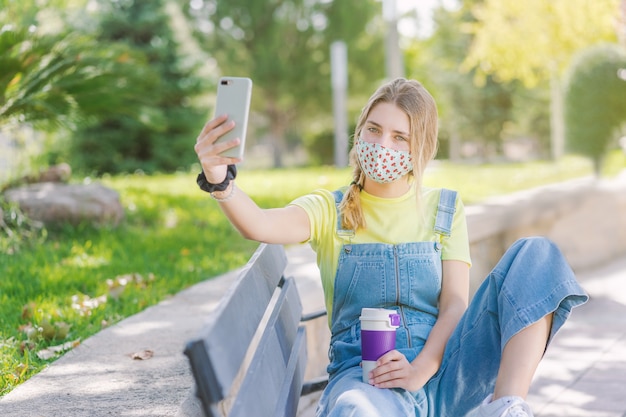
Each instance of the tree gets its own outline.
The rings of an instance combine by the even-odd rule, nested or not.
[[[473,12],[478,21],[468,26],[468,30],[475,36],[463,68],[467,70],[474,68],[479,80],[487,74],[492,74],[500,81],[521,80],[528,88],[549,80],[551,86],[553,157],[560,156],[563,142],[562,115],[562,95],[561,80],[574,52],[601,41],[614,41],[616,37],[615,28],[615,21],[618,10],[618,0],[554,0],[550,1],[538,0],[529,0],[522,2],[514,0],[486,0],[474,7]]]
[[[456,159],[459,153],[458,148],[461,141],[471,141],[483,145],[483,157],[488,157],[487,151],[500,151],[502,146],[502,132],[504,124],[510,121],[512,117],[513,94],[514,88],[509,84],[496,82],[491,76],[487,76],[483,85],[477,86],[472,83],[473,70],[466,74],[458,70],[471,42],[471,37],[468,33],[459,32],[458,28],[474,20],[470,12],[471,2],[466,2],[457,10],[436,9],[434,15],[436,29],[433,35],[425,40],[416,40],[407,50],[407,72],[410,76],[423,81],[437,99],[440,115],[440,140],[443,149],[441,153],[445,155],[445,145],[449,144],[449,157]]]
[[[198,43],[214,58],[221,74],[250,77],[253,81],[253,107],[265,117],[270,140],[274,148],[274,166],[283,165],[282,155],[287,148],[287,136],[297,122],[311,126],[315,124],[331,127],[330,105],[331,101],[329,49],[332,41],[343,40],[348,46],[350,90],[355,92],[351,98],[367,96],[384,76],[384,54],[382,32],[382,21],[376,21],[381,5],[373,0],[314,1],[298,0],[233,0],[225,1],[206,0],[188,2],[185,11],[193,23]]]
[[[23,150],[30,146],[38,150],[33,153],[25,150],[29,155],[12,162],[11,178],[26,173],[14,171],[35,168],[48,163],[72,162],[66,143],[61,137],[63,133],[74,130],[95,117],[118,114],[133,118],[139,118],[143,98],[138,87],[151,81],[142,58],[123,45],[101,45],[87,37],[74,33],[66,35],[39,34],[33,25],[30,30],[5,27],[0,33],[0,126],[8,135],[8,143]],[[50,132],[48,135],[37,135],[25,142],[22,133],[24,128]]]
[[[157,166],[172,169],[179,166],[187,166],[194,158],[187,141],[198,131],[200,122],[194,126],[186,124],[194,113],[176,104],[187,103],[187,94],[178,94],[179,87],[168,90],[169,84],[161,82],[160,74],[150,65],[147,54],[122,39],[96,40],[86,29],[92,31],[97,25],[85,14],[83,0],[66,1],[58,0],[38,1],[36,6],[33,1],[26,0],[21,2],[5,2],[0,12],[0,123],[33,124],[39,129],[44,128],[54,133],[54,141],[48,151],[52,157],[59,154],[80,170],[91,172],[118,172],[121,166],[128,170]],[[133,126],[141,126],[148,134],[156,129],[168,134],[177,131],[185,132],[184,140],[174,141],[178,148],[169,142],[176,134],[161,138],[161,146],[151,146],[141,162],[146,165],[135,164],[133,156],[125,159],[123,146],[133,143],[132,130],[113,121],[124,121]],[[174,112],[181,112],[170,117],[175,121],[164,128],[167,121],[159,107],[165,90],[172,97]],[[71,147],[61,138],[64,132],[77,132]],[[194,86],[190,81],[177,78],[172,84],[181,83],[191,90]],[[112,141],[109,128],[118,129],[120,141]],[[156,165],[149,161],[154,154],[161,158]],[[187,159],[179,158],[183,147],[189,155]],[[173,68],[172,56],[167,55],[163,58]],[[58,6],[69,6],[73,6],[62,10]]]
[[[141,59],[121,45],[104,48],[86,37],[74,34],[66,35],[41,35],[24,29],[13,29],[6,27],[0,34],[0,125],[11,123],[30,123],[46,128],[54,128],[60,125],[72,126],[94,115],[105,115],[114,112],[123,112],[134,116],[137,102],[134,87],[137,81],[146,78],[141,69]]]
[[[619,137],[626,135],[626,70],[626,51],[615,43],[591,47],[580,52],[575,57],[567,77],[565,99],[566,138],[569,149],[573,152],[582,154],[592,159],[596,175],[600,174],[603,160],[608,150],[615,145]]]
[[[202,92],[205,87],[196,75],[194,65],[188,65],[181,55],[170,24],[170,20],[164,8],[166,0],[156,0],[148,2],[126,0],[122,1],[108,0],[98,0],[96,32],[92,35],[100,42],[123,44],[144,58],[153,83],[138,83],[143,102],[139,109],[139,118],[124,114],[105,114],[90,125],[79,130],[74,136],[74,154],[80,156],[80,169],[90,172],[130,172],[140,169],[147,172],[172,171],[182,167],[188,167],[196,158],[191,144],[205,120],[205,114],[192,106],[192,97]]]

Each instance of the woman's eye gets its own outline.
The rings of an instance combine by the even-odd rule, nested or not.
[[[378,129],[374,127],[368,127],[368,129],[367,130],[372,133],[377,133],[378,131]]]
[[[401,141],[407,141],[408,139],[406,137],[402,136],[396,136],[396,140]]]

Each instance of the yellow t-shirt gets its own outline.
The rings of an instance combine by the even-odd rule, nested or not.
[[[410,191],[398,198],[380,198],[363,191],[359,194],[367,228],[358,230],[350,240],[352,244],[367,243],[380,243],[393,244],[429,241],[442,243],[442,260],[459,260],[471,265],[467,227],[463,203],[457,196],[456,209],[453,219],[450,237],[441,241],[441,236],[433,231],[441,189],[423,187],[419,210],[414,186]],[[298,198],[290,203],[304,209],[309,217],[311,229],[309,243],[317,255],[317,262],[320,270],[327,312],[331,320],[334,283],[341,247],[349,241],[337,235],[337,212],[332,192],[325,190],[317,190],[312,193]]]

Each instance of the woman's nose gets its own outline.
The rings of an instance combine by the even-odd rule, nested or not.
[[[382,142],[381,144],[386,147],[394,147],[395,143],[392,133],[386,133],[382,135]]]
[[[370,134],[365,136],[364,139],[366,142],[379,144],[385,147],[391,147],[393,143],[392,137],[391,134],[383,133],[382,133],[374,135]]]

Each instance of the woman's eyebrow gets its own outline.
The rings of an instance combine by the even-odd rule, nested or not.
[[[370,124],[380,129],[382,129],[382,125],[374,121],[368,119],[366,122],[366,124]],[[406,132],[399,130],[393,130],[393,132],[404,136],[408,136],[410,135]]]

